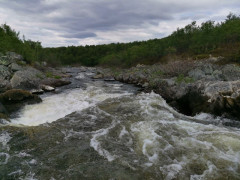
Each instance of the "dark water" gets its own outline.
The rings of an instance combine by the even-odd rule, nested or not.
[[[170,107],[166,103],[159,95],[152,93],[139,93],[136,87],[115,82],[97,81],[90,80],[92,69],[79,73],[82,69],[71,70],[74,83],[59,90],[54,94],[42,95],[43,103],[36,105],[27,106],[18,114],[18,118],[12,119],[12,124],[0,127],[0,179],[105,179],[224,179],[240,179],[240,129],[225,126],[215,123],[219,120],[205,113],[192,118],[178,113]]]

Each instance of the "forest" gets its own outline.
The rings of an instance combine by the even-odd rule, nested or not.
[[[20,38],[19,33],[6,24],[1,25],[0,30],[0,52],[13,51],[23,55],[26,60],[30,62],[41,61],[46,61],[50,65],[74,65],[97,66],[131,67],[137,64],[152,64],[160,62],[165,62],[171,59],[184,59],[188,58],[193,59],[200,59],[208,57],[210,54],[214,56],[223,56],[226,62],[240,62],[240,16],[230,13],[223,22],[219,23],[209,20],[198,26],[196,20],[182,28],[179,28],[167,37],[160,39],[154,39],[146,41],[137,41],[129,43],[117,43],[98,45],[74,46],[51,48],[43,48],[40,42],[36,42],[29,40],[25,40],[25,37]]]

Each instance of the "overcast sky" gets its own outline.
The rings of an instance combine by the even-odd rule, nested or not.
[[[240,0],[0,0],[0,24],[6,23],[18,31],[28,39],[42,42],[42,46],[61,46],[95,44],[103,44],[115,42],[126,42],[138,40],[138,41],[164,37],[170,34],[178,27],[183,27],[194,20],[200,23],[207,20],[222,21],[231,12],[240,15]]]

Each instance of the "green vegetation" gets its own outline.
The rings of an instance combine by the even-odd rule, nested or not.
[[[0,52],[13,51],[25,55],[23,56],[28,60],[36,61],[34,60],[45,61],[52,65],[76,65],[95,66],[97,65],[114,67],[130,67],[139,64],[153,64],[157,62],[163,62],[167,60],[176,58],[181,59],[189,58],[194,59],[208,58],[210,54],[214,56],[221,56],[225,57],[224,61],[226,62],[230,61],[240,63],[240,17],[230,13],[227,17],[226,20],[220,23],[216,23],[213,21],[207,21],[198,26],[195,21],[183,28],[179,28],[169,36],[164,38],[138,42],[109,44],[108,45],[74,46],[54,48],[42,48],[40,43],[31,41],[21,40],[19,37],[19,33],[17,33],[5,24],[0,27]]]
[[[51,72],[46,72],[46,77],[50,78],[61,79],[61,76],[55,75]]]
[[[193,83],[194,81],[194,79],[189,77],[186,77],[182,74],[180,74],[176,79],[175,81],[177,81],[175,82],[179,84],[183,82],[186,83]]]
[[[80,64],[90,66],[101,65],[105,66],[128,67],[138,64],[152,64],[158,62],[162,62],[170,58],[176,57],[184,58],[188,57],[196,59],[209,57],[209,54],[226,57],[227,60],[236,61],[240,61],[240,17],[230,13],[224,22],[215,24],[213,21],[204,22],[198,27],[195,21],[181,29],[178,29],[169,36],[165,38],[139,42],[110,44],[109,45],[85,46],[73,47],[47,48],[43,49],[43,60],[50,62],[64,64]]]
[[[25,40],[25,37],[22,39],[19,37],[20,33],[15,31],[16,30],[11,29],[11,27],[6,24],[4,24],[0,26],[0,52],[5,53],[8,51],[17,52],[15,53],[21,54],[24,58],[26,60],[30,62],[40,60],[40,52],[42,48],[41,44],[40,42],[36,42],[29,40]]]

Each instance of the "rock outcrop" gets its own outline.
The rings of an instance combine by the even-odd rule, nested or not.
[[[29,90],[34,89],[38,89],[39,87],[39,82],[42,81],[40,80],[46,76],[40,71],[34,68],[30,67],[25,67],[25,68],[21,70],[16,72],[13,76],[10,81],[11,83],[12,88],[19,89]]]
[[[150,66],[139,66],[126,70],[120,70],[112,72],[112,76],[117,80],[127,83],[130,83],[142,86],[147,91],[154,91],[159,94],[170,104],[183,113],[189,115],[193,115],[202,112],[212,113],[216,115],[236,118],[240,121],[240,67],[234,64],[222,65],[217,65],[217,57],[214,60],[210,59],[199,61],[186,61],[172,62],[163,65],[161,64]],[[106,77],[103,69],[101,77]],[[106,74],[109,76],[109,69]]]
[[[12,89],[0,94],[0,113],[6,117],[7,117],[7,115],[18,110],[24,105],[28,104],[32,104],[41,102],[41,98],[36,95],[34,95],[28,91],[17,89]]]
[[[68,78],[69,76],[65,73],[59,70],[39,65],[38,69],[27,64],[24,60],[22,56],[12,52],[9,52],[4,55],[0,53],[0,119],[7,119],[9,114],[18,110],[26,104],[35,103],[41,102],[41,100],[36,94],[40,94],[46,92],[54,91],[56,86],[57,87],[65,85],[72,83],[71,82],[61,78]]]

